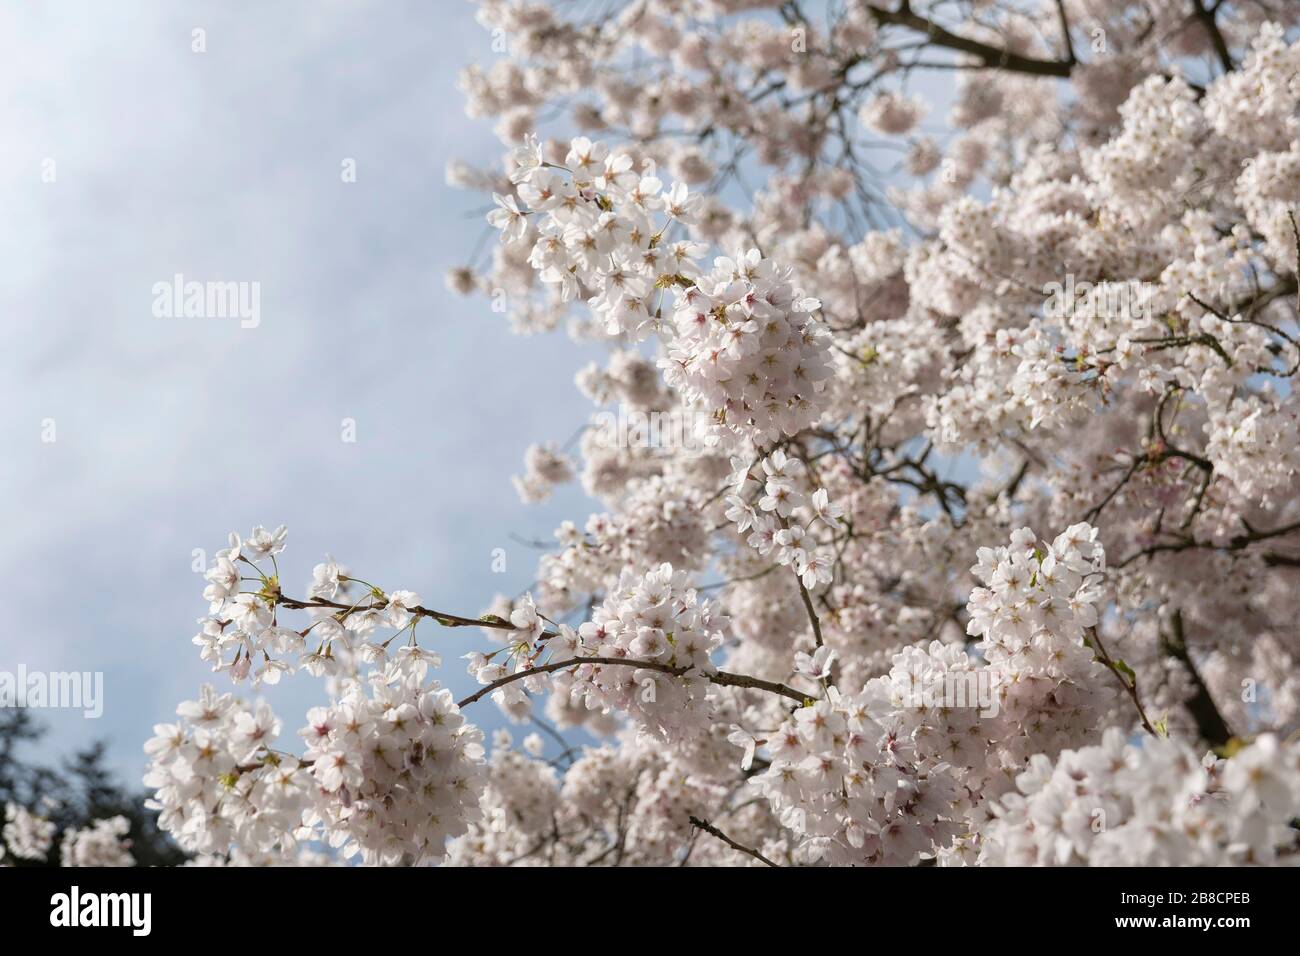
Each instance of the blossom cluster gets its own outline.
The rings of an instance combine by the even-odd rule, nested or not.
[[[761,745],[771,764],[751,782],[769,800],[783,824],[797,834],[799,853],[809,861],[824,858],[833,863],[910,863],[955,839],[981,800],[1002,790],[1027,756],[1058,752],[1069,742],[1086,739],[1112,701],[1104,671],[1083,643],[1083,629],[1096,624],[1095,593],[1084,581],[1103,560],[1094,529],[1079,524],[1041,547],[1027,528],[1014,533],[1009,547],[981,549],[974,573],[992,587],[972,592],[970,631],[985,638],[975,646],[984,659],[977,661],[960,649],[933,642],[929,648],[907,647],[894,656],[889,674],[870,680],[852,697],[827,684],[822,698],[793,712]],[[824,683],[834,654],[824,647],[814,655],[796,654],[796,669]],[[751,762],[759,744],[740,727],[733,741],[747,747],[746,760]]]
[[[135,865],[129,837],[130,822],[125,816],[96,819],[84,827],[64,830],[59,842],[59,863],[65,867],[127,867]],[[0,832],[0,865],[7,865],[6,858],[42,863],[49,858],[58,828],[54,822],[17,803],[10,801],[5,804],[4,825]]]
[[[282,626],[280,618],[285,605],[276,557],[285,549],[287,530],[280,525],[273,533],[258,525],[245,540],[231,531],[228,547],[217,552],[212,566],[205,574],[204,598],[209,601],[209,612],[193,641],[215,673],[226,672],[236,683],[251,678],[253,685],[274,684],[301,667],[315,675],[357,675],[366,664],[381,664],[389,658],[388,649],[396,634],[380,639],[382,631],[413,631],[420,615],[420,595],[408,590],[383,591],[366,585],[369,601],[340,603],[359,583],[331,558],[315,566],[307,591],[308,602],[293,602],[291,606],[305,608],[313,618],[309,625],[298,629]],[[396,659],[425,654],[410,644],[393,652]]]
[[[363,862],[373,864],[423,863],[442,859],[447,839],[461,835],[478,815],[484,755],[481,732],[462,718],[449,690],[426,683],[423,662],[391,665],[383,672],[372,674],[367,686],[355,681],[331,705],[308,711],[308,726],[299,732],[307,745],[302,760],[310,765],[309,802],[303,812],[303,824],[333,847],[341,847],[345,859],[359,853]]]
[[[936,844],[943,845],[956,834],[965,796],[953,774],[943,764],[927,767],[917,763],[914,742],[896,722],[893,704],[885,689],[887,682],[880,679],[850,697],[830,686],[824,698],[795,711],[764,743],[772,763],[752,780],[752,786],[769,801],[781,824],[796,836],[800,862],[824,861],[833,865],[860,864],[903,865],[913,863]]]
[[[605,711],[615,710],[630,717],[638,726],[667,740],[684,739],[707,727],[711,717],[709,672],[714,668],[710,654],[721,645],[727,621],[712,602],[700,599],[687,573],[665,563],[644,575],[624,574],[602,604],[594,609],[590,618],[575,633],[562,634],[554,650],[559,660],[589,656],[650,662],[669,668],[669,672],[638,667],[583,664],[554,676],[555,693],[567,696],[571,704],[582,703],[588,710]]]
[[[813,588],[830,583],[833,558],[830,548],[818,542],[817,531],[833,532],[839,529],[843,508],[831,501],[826,488],[819,488],[810,494],[803,493],[800,480],[806,474],[803,462],[778,449],[759,462],[761,478],[756,478],[743,461],[733,459],[733,465],[740,465],[732,475],[733,493],[726,498],[730,507],[725,516],[736,524],[737,533],[750,532],[746,542],[761,556],[771,556],[778,564],[792,567],[805,588]]]
[[[788,275],[754,249],[716,260],[708,272],[697,261],[708,247],[692,240],[667,241],[672,227],[692,225],[698,203],[681,181],[665,192],[659,178],[639,175],[629,154],[611,151],[606,144],[579,137],[572,140],[561,164],[548,162],[535,139],[514,152],[512,178],[518,197],[497,195],[488,220],[501,231],[502,242],[532,245],[528,261],[565,302],[582,294],[606,335],[639,342],[653,331],[665,338],[664,379],[689,405],[707,413],[713,420],[708,439],[772,441],[813,424],[820,413],[818,397],[829,375],[828,342],[810,316],[820,305],[791,287]],[[670,288],[675,298],[671,323],[664,320],[662,301]]]
[[[1116,727],[1106,731],[1100,744],[1062,752],[1056,761],[1036,754],[1016,780],[1017,790],[987,808],[993,817],[967,852],[977,850],[979,863],[1008,865],[1209,866],[1274,863],[1278,846],[1286,846],[1295,809],[1300,803],[1300,745],[1285,745],[1272,735],[1262,736],[1226,760],[1207,752],[1202,758],[1184,742],[1159,738],[1134,747]],[[961,862],[960,855],[945,856],[942,862]]]
[[[130,841],[127,837],[131,823],[121,815],[110,818],[96,820],[89,826],[66,833],[60,845],[60,862],[63,867],[125,867],[134,865],[134,860],[130,852]]]
[[[982,639],[974,647],[981,652],[1000,696],[999,758],[1012,769],[1031,754],[1052,753],[1091,734],[1111,706],[1113,694],[1105,667],[1095,660],[1096,652],[1086,634],[1098,624],[1099,583],[1106,557],[1095,528],[1083,523],[1069,527],[1050,543],[1039,542],[1028,528],[1012,533],[1009,547],[980,548],[972,573],[987,586],[971,591],[967,632]]]
[[[816,299],[804,297],[790,285],[789,275],[752,249],[734,258],[719,257],[711,271],[695,278],[694,284],[679,293],[674,312],[675,334],[669,342],[663,364],[666,383],[679,391],[685,401],[712,414],[718,428],[708,437],[771,443],[816,424],[821,412],[819,395],[829,377],[829,347],[826,336],[809,317],[821,305]]]
[[[179,706],[180,723],[158,725],[146,749],[152,761],[144,782],[155,791],[149,805],[160,812],[159,822],[187,852],[224,857],[230,854],[279,855],[296,853],[299,841],[319,841],[368,863],[396,864],[435,861],[442,857],[446,839],[460,834],[477,814],[483,755],[480,732],[462,719],[449,692],[425,681],[426,667],[418,658],[410,657],[373,673],[364,681],[349,679],[331,705],[312,709],[300,734],[306,744],[300,757],[274,748],[283,726],[265,701],[253,707],[206,686],[199,699]]]
[[[3,827],[0,833],[9,853],[16,858],[28,860],[44,860],[51,849],[57,828],[54,823],[13,802],[6,802]]]
[[[493,690],[496,701],[508,714],[521,718],[532,712],[528,694],[550,689],[572,724],[586,723],[585,714],[606,715],[615,712],[664,740],[685,740],[707,728],[713,712],[709,674],[714,668],[710,654],[721,645],[727,621],[710,601],[700,600],[687,572],[665,563],[641,575],[626,569],[603,602],[577,630],[562,624],[552,633],[530,635],[526,624],[533,613],[531,598],[511,615],[517,629],[512,634],[509,661],[494,660],[495,655],[469,654],[469,671],[481,684],[490,685],[516,674],[519,678]],[[572,661],[574,666],[541,671],[537,665],[559,665]]]

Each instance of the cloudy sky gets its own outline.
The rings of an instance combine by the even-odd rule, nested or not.
[[[430,606],[477,614],[493,596],[527,588],[536,555],[509,536],[547,537],[563,515],[584,518],[588,509],[576,493],[540,509],[521,506],[509,483],[530,440],[566,440],[590,408],[568,383],[586,357],[558,336],[521,340],[479,299],[463,300],[443,290],[443,272],[468,258],[481,230],[481,198],[444,185],[446,160],[494,161],[500,150],[487,124],[466,120],[454,81],[461,66],[495,56],[468,3],[379,0],[191,3],[68,1],[57,5],[5,4],[0,10],[0,303],[3,324],[0,482],[1,568],[9,600],[0,630],[0,670],[103,671],[107,687],[101,720],[47,710],[51,757],[96,737],[109,738],[113,767],[132,783],[140,779],[143,740],[210,676],[189,641],[205,608],[192,551],[222,548],[228,531],[284,523],[291,529],[283,576],[298,594],[326,551],[377,584],[417,590]],[[179,273],[189,279],[260,283],[260,325],[243,329],[238,318],[156,318],[153,287]],[[290,736],[321,686],[304,674],[270,694]],[[479,635],[441,632],[445,680],[459,691],[472,683],[456,659]],[[506,573],[491,572],[492,549],[507,548]],[[340,440],[345,417],[356,421],[356,443]],[[356,183],[342,182],[342,163],[355,160]],[[206,52],[193,52],[194,29],[205,30]],[[490,705],[476,716],[490,728],[499,722]]]

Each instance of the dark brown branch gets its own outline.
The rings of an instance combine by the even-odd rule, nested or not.
[[[1293,232],[1295,239],[1297,263],[1296,275],[1297,299],[1297,308],[1300,309],[1300,225],[1297,225],[1297,221],[1293,211],[1288,210],[1288,217],[1292,226]]]
[[[762,690],[795,700],[803,707],[814,696],[778,682],[769,681],[744,675],[740,675],[722,671],[718,671],[713,674],[706,675],[712,683],[746,689],[755,689]]]
[[[1183,620],[1181,611],[1175,611],[1172,620],[1172,635],[1161,634],[1161,648],[1169,656],[1179,661],[1187,671],[1197,692],[1185,704],[1194,719],[1201,737],[1215,746],[1223,746],[1234,736],[1232,731],[1217,707],[1208,689],[1191,658],[1186,645]]]
[[[952,33],[936,23],[912,12],[905,2],[896,12],[873,4],[866,7],[879,24],[904,26],[926,35],[930,42],[937,46],[970,54],[977,57],[988,67],[1041,76],[1069,77],[1074,64],[1070,61],[1042,60],[1024,56],[969,38]]]
[[[1281,527],[1265,531],[1256,530],[1248,525],[1246,533],[1235,536],[1227,544],[1219,544],[1188,538],[1176,541],[1151,545],[1131,554],[1116,565],[1117,568],[1122,568],[1143,557],[1149,557],[1162,552],[1178,552],[1194,549],[1203,549],[1227,552],[1234,552],[1243,550],[1254,543],[1288,535],[1300,530],[1300,522],[1295,522]],[[1278,565],[1291,563],[1283,556],[1275,554],[1265,554],[1265,559],[1269,564]]]
[[[691,665],[673,666],[665,663],[627,658],[593,657],[576,657],[525,669],[495,680],[458,702],[457,707],[463,708],[479,700],[496,689],[533,675],[544,674],[584,664],[603,666],[626,666],[657,671],[672,676],[681,676],[691,670]],[[722,686],[764,690],[797,701],[801,706],[810,699],[809,695],[783,684],[743,675],[718,671],[713,673],[700,672],[709,682]]]
[[[689,819],[692,827],[706,832],[715,837],[734,849],[758,860],[770,867],[778,867],[778,865],[755,849],[740,844],[706,821],[691,815]]]
[[[1008,483],[998,494],[994,496],[994,500],[1005,498],[1008,500],[1012,500],[1026,477],[1031,463],[1030,459],[1027,456],[1023,461],[1015,474]]]
[[[1217,24],[1216,17],[1217,7],[1213,10],[1207,8],[1202,0],[1192,0],[1193,12],[1195,17],[1202,25],[1210,38],[1221,64],[1226,72],[1230,72],[1236,69],[1236,65],[1231,56],[1224,37]]]

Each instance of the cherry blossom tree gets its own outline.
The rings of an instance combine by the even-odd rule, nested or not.
[[[151,804],[181,847],[209,862],[293,862],[314,840],[364,864],[689,865],[1225,864],[1295,860],[1300,809],[1300,432],[1297,262],[1300,257],[1300,7],[1288,0],[786,0],[627,0],[595,4],[482,0],[477,11],[498,56],[462,76],[469,115],[493,120],[505,152],[500,167],[452,166],[448,181],[490,196],[488,255],[449,274],[450,287],[492,303],[521,335],[560,334],[608,348],[575,382],[594,405],[576,449],[559,444],[576,422],[539,436],[514,483],[527,502],[576,481],[601,510],[557,529],[528,593],[443,611],[327,559],[312,569],[287,565],[284,528],[233,535],[208,572],[198,651],[235,690],[206,687],[149,741]],[[459,700],[437,681],[441,628],[476,628],[483,641],[467,664],[480,689]],[[286,674],[319,678],[323,703],[285,724],[267,701]],[[537,733],[484,740],[474,712],[492,707],[562,742],[550,760]]]

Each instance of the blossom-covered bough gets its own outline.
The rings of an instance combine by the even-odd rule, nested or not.
[[[205,861],[290,861],[314,840],[371,864],[1221,864],[1295,860],[1300,809],[1300,542],[1297,263],[1300,258],[1300,7],[1287,1],[851,0],[824,5],[756,0],[632,0],[594,5],[482,0],[478,13],[504,55],[463,75],[471,115],[494,118],[507,151],[502,170],[453,166],[450,180],[494,195],[488,218],[500,237],[489,259],[452,272],[450,285],[500,302],[516,330],[608,343],[609,359],[581,371],[576,385],[597,405],[576,459],[542,435],[515,484],[527,501],[576,480],[603,510],[557,531],[528,594],[498,600],[479,618],[424,607],[416,594],[366,582],[327,559],[300,598],[281,579],[284,529],[232,538],[207,575],[208,614],[195,641],[216,671],[261,693],[291,673],[322,679],[325,702],[288,727],[256,696],[207,688],[147,745],[160,824]],[[441,628],[480,628],[485,642],[467,661],[480,689],[458,701],[434,679]],[[487,753],[472,711],[493,705],[532,731],[518,749],[504,732]],[[927,115],[926,89],[954,94],[945,123]],[[543,732],[564,751],[544,759]],[[598,743],[571,744],[574,727]]]

